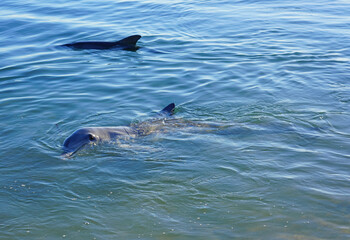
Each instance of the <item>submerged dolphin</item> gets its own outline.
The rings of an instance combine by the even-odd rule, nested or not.
[[[70,157],[84,147],[89,144],[96,144],[100,142],[107,141],[105,142],[116,140],[122,138],[134,138],[140,136],[144,136],[149,134],[162,128],[162,124],[159,124],[159,120],[161,122],[168,116],[172,115],[174,111],[175,105],[173,102],[159,112],[158,120],[157,118],[154,122],[158,122],[158,124],[152,124],[152,122],[145,122],[129,126],[105,127],[92,127],[82,128],[77,130],[69,137],[64,141],[63,146],[63,157]]]
[[[121,40],[114,42],[80,42],[65,44],[61,46],[70,47],[74,49],[93,49],[102,50],[118,48],[124,50],[135,51],[140,48],[136,45],[137,41],[142,37],[139,35],[132,35]]]

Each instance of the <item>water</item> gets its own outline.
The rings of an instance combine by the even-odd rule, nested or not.
[[[350,113],[349,59],[350,51],[350,3],[346,1],[253,1],[110,1],[65,1],[19,1],[3,0],[0,5],[0,133],[0,239],[245,239],[346,239],[350,237]],[[64,160],[60,158],[62,142],[75,130],[84,126],[112,126],[125,125],[147,119],[170,102],[177,103],[176,118],[232,125],[230,129],[210,133],[176,130],[162,134],[155,134],[129,142],[110,144],[85,150],[72,159]],[[58,47],[62,44],[78,41],[114,41],[135,34],[141,34],[138,52],[118,51],[75,51]]]

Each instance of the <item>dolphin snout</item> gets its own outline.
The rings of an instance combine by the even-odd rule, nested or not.
[[[67,158],[71,157],[80,150],[85,147],[86,143],[84,143],[80,145],[73,149],[65,146],[63,146],[63,154],[62,152],[61,156]]]
[[[61,157],[64,158],[69,158],[73,156],[78,150],[75,150],[75,151],[71,149],[67,149],[63,147],[62,151],[63,150],[62,154],[61,152]]]
[[[64,159],[72,157],[74,153],[72,152],[61,152],[63,153],[59,156]]]

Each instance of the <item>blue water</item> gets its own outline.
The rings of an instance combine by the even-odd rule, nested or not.
[[[296,1],[269,0],[225,1],[113,1],[109,0],[45,1],[32,0],[22,1],[3,0],[0,4],[0,150],[0,239],[295,239],[346,239],[350,238],[350,36],[350,2],[341,0],[329,1],[316,0]],[[117,142],[85,149],[69,160],[60,158],[63,141],[78,128],[89,126],[116,126],[145,121],[172,101],[178,104],[174,118],[232,126],[226,129],[208,132],[179,129],[155,134],[125,142]],[[141,34],[138,52],[88,50],[76,51],[58,46],[77,41],[115,41],[134,34]]]

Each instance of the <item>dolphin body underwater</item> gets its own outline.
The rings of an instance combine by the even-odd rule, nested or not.
[[[82,128],[77,130],[63,142],[63,150],[62,157],[70,157],[89,144],[93,145],[97,144],[101,142],[106,142],[115,141],[122,138],[134,138],[148,135],[154,132],[158,131],[163,128],[165,123],[164,121],[174,113],[175,105],[173,102],[159,112],[157,118],[150,121],[141,122],[140,124],[135,124],[128,126],[106,127],[90,127]]]
[[[140,47],[136,46],[137,41],[142,37],[139,35],[132,35],[121,40],[113,42],[81,42],[71,43],[62,45],[60,46],[68,47],[79,50],[88,49],[104,50],[111,49],[119,49],[131,51],[135,51],[139,49],[139,48]]]

